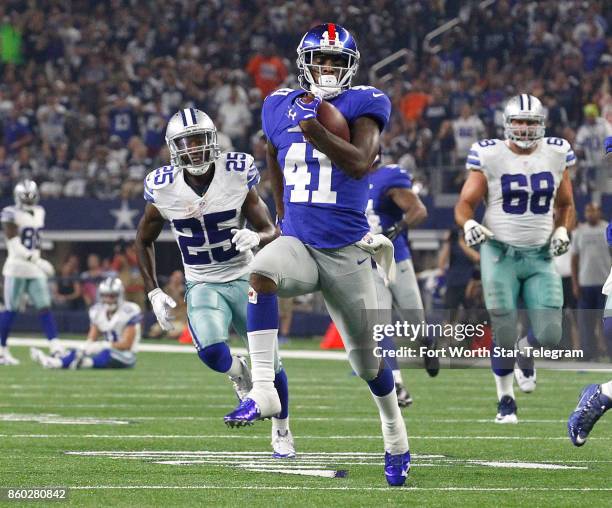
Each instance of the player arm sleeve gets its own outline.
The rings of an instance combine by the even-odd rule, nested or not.
[[[577,160],[576,161],[576,156],[571,146],[568,146],[568,149],[566,155],[565,163],[566,167],[575,165]]]
[[[358,117],[365,116],[369,117],[376,121],[379,127],[380,131],[384,130],[389,121],[391,112],[391,103],[387,95],[374,88],[362,91],[364,94],[368,94],[370,96],[359,96],[360,100],[353,116],[353,120],[357,119]]]
[[[473,144],[468,152],[466,160],[466,169],[471,170],[475,170],[479,171],[484,172],[484,165],[483,160],[478,149],[478,143]]]

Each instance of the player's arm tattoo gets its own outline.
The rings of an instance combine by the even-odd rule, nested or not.
[[[554,224],[555,228],[563,226],[569,231],[573,230],[575,226],[576,217],[572,186],[568,169],[565,169],[555,198],[554,207]]]
[[[304,134],[316,148],[328,156],[331,161],[340,169],[353,178],[359,179],[368,174],[378,152],[380,143],[380,130],[376,121],[369,117],[363,115],[350,124],[351,142],[348,142],[325,129],[316,119],[307,120],[300,123]]]
[[[257,192],[256,187],[252,187],[249,191],[242,207],[242,212],[255,231],[260,235],[260,247],[262,247],[275,239],[278,235],[277,231],[272,220],[268,208]]]
[[[389,189],[388,194],[392,200],[404,213],[403,217],[399,224],[403,229],[415,226],[421,223],[427,218],[428,214],[427,210],[425,206],[418,196],[413,190],[405,188],[396,187]]]
[[[460,196],[454,210],[455,220],[459,226],[463,227],[466,222],[474,217],[475,210],[486,196],[488,186],[486,176],[480,171],[472,170],[462,188]]]
[[[159,236],[163,228],[164,220],[159,211],[154,205],[147,203],[144,214],[139,223],[135,242],[135,246],[137,253],[139,267],[145,284],[145,294],[158,287],[158,283],[156,275],[155,255],[154,242]]]
[[[131,350],[133,344],[136,336],[136,325],[130,325],[125,327],[122,336],[120,340],[113,344],[113,348],[122,351],[127,351]]]
[[[284,216],[283,189],[283,173],[277,161],[277,150],[269,140],[268,140],[266,154],[267,166],[270,172],[271,188],[273,197],[275,204],[277,217],[281,220]]]

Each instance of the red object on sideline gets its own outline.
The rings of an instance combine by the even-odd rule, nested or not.
[[[192,339],[188,326],[185,326],[183,331],[181,335],[179,336],[178,341],[179,343],[184,344],[192,344]]]
[[[320,345],[321,349],[344,349],[344,345],[341,337],[333,321],[329,326]]]

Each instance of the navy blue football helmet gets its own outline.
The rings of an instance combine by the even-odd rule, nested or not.
[[[297,49],[298,56],[297,63],[299,71],[298,79],[301,87],[312,94],[326,98],[334,97],[351,86],[351,80],[357,71],[360,56],[355,39],[346,29],[333,23],[327,23],[316,26],[305,33]],[[332,65],[325,64],[325,60],[331,57]]]

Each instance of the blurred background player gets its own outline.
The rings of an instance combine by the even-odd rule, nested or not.
[[[31,347],[30,352],[32,360],[46,368],[64,369],[109,368],[129,368],[134,366],[136,361],[136,349],[141,337],[141,329],[142,313],[139,305],[124,300],[124,288],[121,280],[115,277],[109,277],[100,283],[98,289],[98,302],[89,309],[90,326],[85,345],[82,349],[71,349],[62,356],[47,356],[39,349]],[[101,335],[103,340],[97,341]]]
[[[27,295],[31,304],[38,310],[40,322],[49,343],[51,354],[60,354],[64,351],[58,339],[57,327],[50,309],[51,299],[47,279],[54,275],[54,268],[49,262],[41,258],[41,246],[40,231],[44,228],[45,210],[37,204],[39,200],[38,187],[34,181],[26,179],[16,185],[13,192],[15,205],[6,207],[2,210],[0,219],[5,237],[8,255],[2,271],[4,278],[4,297],[5,309],[0,316],[0,365],[15,365],[20,362],[8,352],[7,341],[16,312],[22,308],[22,298]]]
[[[374,276],[380,297],[379,304],[381,309],[394,309],[401,320],[417,325],[425,322],[424,308],[414,269],[406,230],[423,222],[427,217],[427,209],[418,196],[412,189],[412,175],[397,164],[381,165],[370,173],[369,198],[366,212],[372,235],[382,233],[394,243],[394,258],[397,265],[396,277],[393,282],[386,280],[374,264]],[[393,372],[399,407],[406,407],[412,403],[412,399],[406,388],[395,356],[387,356],[385,360]],[[438,375],[439,367],[439,359],[425,356],[427,372],[432,376]],[[385,337],[380,343],[385,350],[396,350],[396,345],[391,337]],[[418,337],[426,343],[432,342]]]
[[[168,123],[166,134],[172,165],[160,167],[145,178],[144,197],[148,202],[138,228],[136,244],[139,263],[148,296],[160,326],[165,330],[172,329],[172,311],[177,303],[159,287],[156,276],[154,243],[161,232],[165,222],[169,221],[181,253],[185,272],[188,323],[194,345],[202,362],[214,371],[227,374],[233,383],[238,399],[242,400],[251,388],[251,375],[245,359],[232,354],[227,343],[230,324],[246,342],[246,313],[248,293],[248,266],[253,258],[251,249],[271,242],[277,235],[268,210],[255,189],[260,176],[251,155],[239,152],[221,152],[217,143],[217,131],[211,119],[200,110],[189,108],[175,113]],[[282,403],[272,417],[272,443],[275,457],[282,458],[296,456],[288,421],[288,382],[276,348],[274,354],[274,387]],[[256,231],[245,228],[247,219]]]
[[[528,311],[530,326],[527,337],[518,341],[517,347],[522,348],[531,344],[554,348],[562,338],[562,283],[552,263],[552,256],[559,256],[569,249],[568,231],[574,224],[575,212],[568,167],[575,163],[576,157],[565,139],[544,137],[546,116],[540,101],[534,96],[522,94],[510,99],[504,109],[505,140],[487,139],[474,144],[468,153],[466,166],[470,171],[455,209],[456,222],[464,229],[467,246],[481,244],[481,274],[486,306],[491,316],[495,346],[508,350],[514,349],[517,338],[517,304],[520,295]],[[517,423],[517,412],[513,388],[513,358],[490,355],[497,389],[498,403],[497,423]],[[517,380],[522,391],[530,392],[535,388],[535,371],[532,359],[519,354]],[[486,198],[486,210],[483,226],[474,220],[475,209]]]
[[[391,105],[386,94],[371,86],[351,87],[351,81],[357,71],[360,55],[354,38],[346,29],[331,22],[314,27],[304,34],[297,50],[300,90],[282,88],[265,98],[262,111],[263,130],[268,140],[267,158],[282,235],[259,252],[252,265],[250,282],[253,290],[248,304],[247,319],[253,378],[253,389],[237,408],[225,417],[227,424],[245,424],[275,414],[281,407],[274,389],[274,359],[279,325],[277,294],[282,297],[295,296],[321,290],[330,316],[339,330],[353,370],[367,382],[380,413],[385,451],[385,475],[389,485],[403,485],[408,474],[410,459],[406,429],[398,404],[392,371],[374,355],[375,343],[368,323],[369,311],[378,309],[377,293],[370,262],[372,254],[385,263],[389,276],[395,267],[391,242],[382,235],[371,236],[365,212],[368,198],[368,173],[379,150],[380,133],[389,121]],[[317,121],[318,109],[324,99],[336,106],[350,127],[350,143],[333,134]]]

